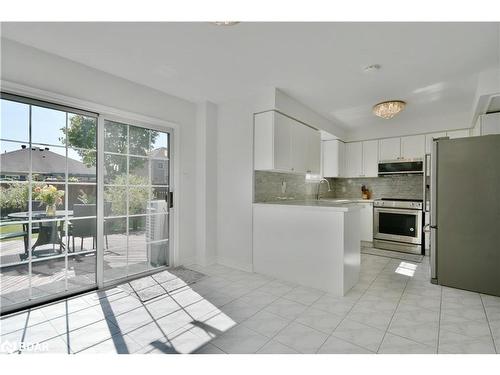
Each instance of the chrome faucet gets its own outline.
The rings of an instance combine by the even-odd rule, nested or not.
[[[320,198],[320,188],[322,183],[325,182],[327,183],[328,187],[328,192],[331,192],[331,188],[330,184],[328,180],[324,178],[323,177],[320,181],[319,179],[318,185],[316,197],[316,200],[319,200]]]

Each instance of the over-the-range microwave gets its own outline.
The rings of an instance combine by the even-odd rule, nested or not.
[[[424,163],[423,159],[419,158],[413,159],[403,159],[391,160],[379,161],[378,166],[378,175],[380,176],[398,174],[423,174],[424,170]]]

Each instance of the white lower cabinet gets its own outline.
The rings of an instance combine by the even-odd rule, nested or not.
[[[361,241],[372,242],[373,240],[373,203],[359,203],[362,207],[360,215],[361,217],[360,223],[360,227]]]

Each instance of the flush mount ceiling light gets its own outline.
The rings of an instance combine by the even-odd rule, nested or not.
[[[397,100],[393,100],[389,101],[385,101],[377,104],[373,107],[373,113],[377,116],[386,119],[391,119],[404,109],[406,105],[405,101]]]
[[[362,70],[367,73],[374,72],[380,70],[381,66],[382,65],[376,64],[371,65],[367,66]]]
[[[239,23],[238,21],[216,21],[211,23],[215,24],[213,25],[222,26],[233,26]]]

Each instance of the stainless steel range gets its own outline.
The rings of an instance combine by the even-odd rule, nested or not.
[[[419,254],[424,254],[423,233],[423,200],[382,198],[374,201],[374,239],[373,243],[374,247],[384,249]]]

